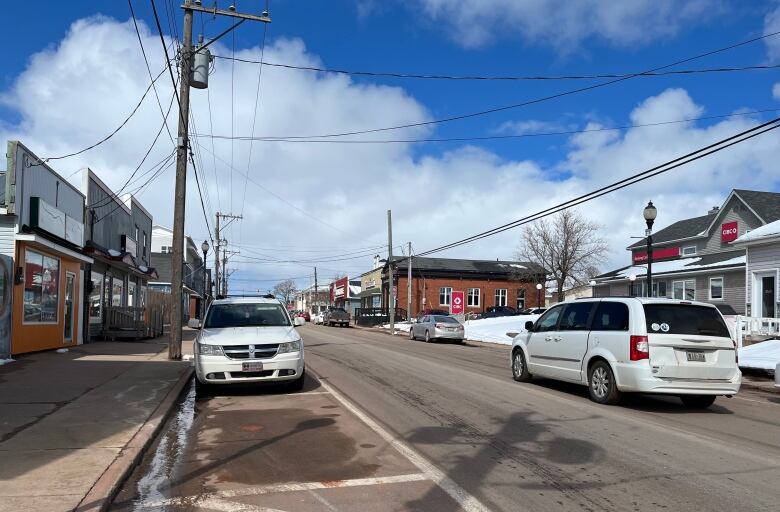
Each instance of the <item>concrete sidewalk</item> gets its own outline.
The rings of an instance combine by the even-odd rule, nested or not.
[[[78,346],[63,353],[47,352],[21,356],[14,362],[0,367],[0,511],[19,511],[101,510],[107,503],[120,480],[128,474],[156,434],[192,373],[192,361],[171,362],[167,360],[167,337],[145,342],[101,342]],[[185,333],[184,353],[190,353],[194,333]]]

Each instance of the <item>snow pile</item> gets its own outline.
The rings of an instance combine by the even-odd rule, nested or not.
[[[744,347],[739,350],[739,366],[745,368],[769,370],[774,370],[780,361],[780,340],[769,340]]]
[[[0,366],[2,366],[5,364],[11,363],[15,360],[10,358],[8,359],[4,359],[0,358]]]
[[[780,220],[776,220],[776,221],[766,224],[749,232],[739,237],[733,244],[737,244],[747,242],[751,242],[765,238],[780,236]]]
[[[465,322],[465,336],[467,340],[479,341],[511,345],[512,341],[506,334],[508,332],[525,332],[525,323],[528,321],[536,321],[540,315],[521,315],[519,316],[510,316],[484,319],[470,320]]]
[[[62,348],[55,351],[58,353],[67,353],[69,350],[66,348]]]
[[[408,334],[411,328],[411,322],[396,322],[394,325],[395,329],[395,333],[404,333]],[[390,328],[390,323],[382,325],[382,328],[389,330]]]
[[[692,257],[669,261],[653,262],[652,269],[654,273],[659,274],[682,271],[688,271],[715,267],[739,265],[746,263],[746,256],[742,255],[722,261],[709,264],[697,264],[703,258],[699,257]],[[627,278],[633,275],[638,276],[645,275],[647,269],[643,266],[633,266],[622,269],[615,277],[622,278]]]

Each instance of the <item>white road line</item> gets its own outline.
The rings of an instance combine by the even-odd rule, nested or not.
[[[184,496],[158,500],[152,503],[145,503],[144,506],[160,508],[170,506],[196,505],[205,507],[204,503],[224,503],[224,499],[232,499],[241,497],[263,495],[276,493],[318,490],[365,486],[413,482],[429,480],[429,475],[422,473],[415,473],[402,475],[346,480],[340,480],[320,482],[310,482],[279,484],[263,486],[256,486],[231,490],[226,490],[203,494],[199,496]]]
[[[759,403],[763,405],[775,405],[773,406],[779,405],[767,400],[759,400],[744,398],[745,397],[734,396],[733,399],[752,402]]]
[[[206,509],[221,512],[285,512],[278,509],[273,509],[265,507],[261,507],[235,502],[226,501],[215,498],[209,498],[197,502],[197,507],[201,509]]]
[[[415,450],[386,430],[327,383],[318,378],[320,384],[332,394],[335,399],[373,430],[389,444],[402,454],[430,479],[433,481],[467,512],[489,512],[489,509],[476,498],[461,487]]]

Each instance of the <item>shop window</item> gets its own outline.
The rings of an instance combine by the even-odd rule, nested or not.
[[[59,293],[59,260],[26,248],[25,255],[24,315],[24,323],[56,323],[58,319]]]
[[[136,301],[136,283],[129,281],[128,284],[128,289],[127,306],[132,307],[137,306]]]
[[[507,289],[496,289],[495,294],[495,306],[507,306]]]
[[[123,279],[114,277],[112,280],[112,298],[111,303],[113,307],[120,307],[122,306],[124,290],[124,283]]]
[[[525,289],[518,289],[517,292],[516,310],[521,311],[526,308]]]
[[[723,293],[724,281],[723,277],[714,277],[709,279],[710,293],[709,300],[723,300],[724,296]]]
[[[686,280],[684,281],[673,281],[673,298],[679,300],[696,300],[695,285],[695,280]]]
[[[440,287],[440,306],[448,306],[451,304],[451,300],[452,288],[450,287]]]
[[[469,288],[467,291],[467,306],[472,307],[480,307],[480,288]]]
[[[91,291],[89,297],[89,318],[91,324],[100,324],[102,320],[102,301],[104,281],[104,277],[102,274],[93,271],[91,274]]]

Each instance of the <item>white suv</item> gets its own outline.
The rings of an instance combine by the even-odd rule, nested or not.
[[[741,385],[741,374],[737,365],[736,347],[720,312],[710,304],[679,300],[624,297],[626,298],[580,299],[555,305],[535,322],[526,322],[527,331],[518,335],[513,340],[511,363],[514,380],[526,382],[534,375],[588,385],[591,399],[601,404],[613,404],[619,402],[622,392],[656,393],[678,395],[688,407],[705,408],[712,404],[718,395],[735,395]]]
[[[291,319],[286,309],[278,299],[253,297],[216,300],[210,305],[201,329],[197,336],[194,347],[196,382],[200,394],[206,394],[208,386],[218,384],[254,383],[271,381],[286,382],[293,391],[302,389],[305,373],[303,340],[294,328],[305,323],[303,318]]]

